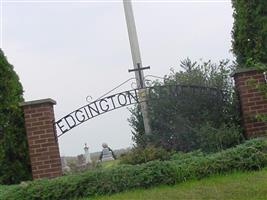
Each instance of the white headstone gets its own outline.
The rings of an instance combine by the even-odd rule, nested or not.
[[[85,156],[84,154],[85,159],[85,163],[87,164],[92,162],[89,151],[89,148],[85,142],[84,152],[85,150]]]

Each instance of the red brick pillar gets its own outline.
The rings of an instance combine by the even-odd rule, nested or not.
[[[264,92],[262,92],[258,89],[256,89],[256,84],[266,84],[265,78],[263,72],[255,69],[243,69],[238,71],[233,75],[241,106],[242,119],[245,132],[245,136],[248,138],[264,135],[266,135],[267,131],[267,123],[259,120],[255,118],[257,114],[267,114],[267,101],[265,96],[264,98]]]
[[[49,178],[56,177],[62,175],[61,161],[60,157],[58,144],[56,135],[56,131],[54,125],[54,113],[53,106],[57,103],[51,99],[42,99],[44,100],[31,101],[22,103],[21,106],[23,107],[25,123],[26,130],[29,149],[30,158],[32,171],[32,175],[33,179],[44,178]]]

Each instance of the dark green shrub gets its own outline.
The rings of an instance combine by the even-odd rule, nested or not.
[[[166,151],[166,150],[161,147],[157,147],[149,145],[150,146],[144,147],[146,148],[136,147],[134,148],[130,151],[121,156],[120,161],[121,159],[121,163],[126,164],[139,164],[154,160],[161,160],[161,161],[170,159],[171,153]]]
[[[250,62],[254,63],[258,63],[267,64],[267,0],[232,0],[232,3],[234,11],[234,24],[232,34],[233,42],[232,40],[233,53],[235,54],[238,66],[238,67],[242,68],[251,67],[256,67],[250,65]]]
[[[133,188],[144,188],[160,184],[170,184],[182,182],[189,179],[199,179],[217,173],[225,173],[238,170],[257,170],[267,165],[267,142],[264,140],[257,140],[249,141],[244,144],[238,146],[215,154],[210,154],[206,155],[199,152],[192,153],[191,155],[178,155],[183,159],[164,161],[153,161],[138,165],[120,165],[114,168],[102,169],[79,174],[61,177],[50,180],[40,180],[27,183],[22,185],[14,186],[4,193],[0,193],[0,199],[7,200],[64,200],[82,197],[87,197],[96,195],[109,194],[126,190]]]
[[[203,139],[207,143],[214,143],[213,138],[210,142],[195,130],[202,126],[206,126],[206,122],[210,122],[214,128],[219,129],[224,124],[233,124],[234,128],[239,124],[240,120],[237,100],[233,90],[233,84],[230,77],[231,67],[228,61],[222,61],[218,64],[215,64],[210,61],[200,63],[192,62],[188,59],[181,62],[181,67],[185,70],[177,72],[173,70],[170,75],[166,75],[163,83],[156,82],[152,83],[153,88],[148,90],[148,108],[151,127],[152,131],[150,136],[145,135],[142,117],[140,110],[140,106],[137,105],[135,108],[130,110],[132,114],[129,121],[133,134],[133,139],[138,147],[144,147],[147,142],[156,146],[161,146],[168,150],[183,151],[187,152],[201,148],[198,141]],[[227,145],[222,148],[228,148],[230,143],[236,144],[235,140],[231,142],[228,141]],[[241,130],[238,135],[242,135]],[[225,143],[219,143],[218,146]]]
[[[237,126],[233,124],[226,125],[224,123],[217,128],[216,128],[210,123],[205,123],[207,124],[202,124],[199,128],[195,129],[197,140],[197,144],[196,146],[200,149],[205,152],[214,152],[221,151],[221,150],[229,148],[241,143],[244,139],[242,134],[240,134],[240,128]]]
[[[193,151],[188,153],[180,152],[175,153],[171,155],[170,160],[178,160],[182,162],[184,162],[189,159],[189,160],[193,158],[197,158],[205,156],[206,154],[202,152],[199,150],[197,151]]]
[[[26,136],[24,125],[23,113],[19,105],[23,100],[23,89],[18,76],[14,70],[13,66],[9,64],[4,54],[0,48],[0,184],[12,184],[31,179],[30,166]]]

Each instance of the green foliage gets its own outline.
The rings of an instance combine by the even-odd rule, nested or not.
[[[120,161],[121,159],[121,163],[126,164],[139,164],[154,160],[161,160],[161,161],[170,159],[171,153],[166,151],[166,150],[161,147],[156,147],[149,145],[148,146],[144,148],[138,147],[133,148],[132,150],[125,154],[121,156]]]
[[[234,24],[232,32],[232,50],[236,57],[237,67],[242,68],[248,68],[250,67],[258,69],[261,71],[266,72],[267,70],[267,0],[253,0],[249,1],[245,0],[232,0],[232,3],[234,11]],[[264,92],[267,98],[267,87],[265,83],[263,84],[256,83],[256,88],[260,91]],[[256,120],[263,121],[267,121],[266,114],[259,114],[256,116]]]
[[[99,196],[95,198],[84,198],[79,200],[137,200],[155,200],[153,199],[162,200],[208,200],[206,199],[213,200],[213,199],[220,200],[262,200],[266,199],[267,193],[267,167],[259,171],[247,172],[235,172],[230,174],[224,175],[214,175],[201,180],[194,180],[172,186],[167,185],[163,185],[155,187],[148,189],[136,189],[115,194],[111,195],[107,195]]]
[[[197,133],[195,134],[198,138],[197,143],[198,141],[197,145],[202,151],[209,152],[214,152],[229,148],[235,145],[240,143],[243,139],[243,137],[240,133],[240,128],[237,126],[233,124],[228,125],[224,124],[221,124],[218,128],[214,128],[210,123],[205,123],[207,124],[202,124],[197,130],[196,128]]]
[[[26,136],[25,132],[23,119],[23,115],[22,111],[19,106],[19,103],[23,101],[23,91],[22,86],[17,75],[13,69],[13,66],[9,64],[5,57],[3,52],[0,49],[0,127],[1,131],[0,138],[0,184],[6,184],[17,183],[23,180],[29,180],[30,176],[30,168],[28,156],[28,150],[26,140]]]
[[[219,153],[205,155],[197,153],[190,156],[179,156],[178,160],[174,159],[169,161],[153,161],[139,165],[120,165],[114,168],[102,169],[79,174],[61,177],[49,180],[45,179],[14,186],[5,193],[0,195],[0,199],[11,200],[15,199],[26,200],[54,200],[71,199],[81,197],[91,197],[96,195],[109,194],[127,190],[133,188],[145,188],[161,184],[172,184],[182,182],[191,179],[199,179],[214,174],[221,173],[221,174],[239,170],[255,170],[260,169],[267,165],[267,144],[265,140],[258,139],[249,141],[234,148],[223,151]]]
[[[195,158],[197,159],[198,157],[202,158],[201,157],[205,156],[205,153],[201,152],[203,151],[198,150],[196,151],[192,151],[188,153],[180,152],[176,152],[176,153],[171,155],[170,160],[182,160],[183,163],[185,163],[188,161],[186,160],[191,160],[192,158],[196,159]]]
[[[231,71],[228,61],[222,61],[218,64],[211,63],[210,61],[199,64],[188,59],[181,62],[181,66],[185,71],[175,72],[173,69],[170,75],[166,76],[163,85],[169,87],[161,87],[161,83],[155,82],[153,90],[149,92],[149,99],[148,104],[150,121],[152,129],[152,134],[148,139],[144,133],[144,129],[142,117],[139,106],[136,106],[134,109],[130,110],[132,114],[129,120],[130,124],[133,129],[133,139],[138,147],[144,147],[148,141],[155,146],[161,146],[168,150],[185,151],[195,150],[203,147],[207,145],[211,148],[211,152],[218,148],[214,146],[221,146],[223,148],[229,147],[229,144],[238,144],[240,140],[235,140],[235,137],[229,137],[234,140],[214,145],[208,145],[209,143],[219,142],[219,140],[213,141],[209,141],[205,138],[208,134],[212,140],[216,137],[211,134],[224,134],[219,137],[225,137],[230,134],[228,130],[220,131],[222,126],[231,130],[235,136],[238,131],[241,138],[241,132],[238,127],[240,121],[238,105],[233,89],[233,85],[229,75]],[[169,95],[169,88],[178,85],[182,85],[183,89],[178,95]],[[208,122],[211,128],[204,133],[204,130],[199,127],[205,126]],[[155,102],[152,98],[157,97]]]
[[[236,57],[238,66],[242,68],[249,67],[255,67],[255,66],[248,64],[252,61],[258,63],[267,64],[267,4],[267,0],[232,0],[232,3],[234,11],[233,15],[235,20],[232,33],[232,50]]]

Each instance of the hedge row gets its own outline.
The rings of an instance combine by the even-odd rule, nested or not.
[[[267,165],[267,141],[258,139],[249,141],[241,145],[215,154],[206,155],[202,154],[178,154],[168,161],[152,161],[144,164],[136,165],[120,165],[113,168],[105,169],[100,169],[79,174],[65,176],[49,180],[43,179],[15,186],[9,189],[4,193],[0,194],[0,199],[11,200],[17,199],[24,200],[61,200],[92,196],[96,195],[109,194],[133,188],[144,188],[160,184],[172,184],[184,181],[188,179],[199,179],[215,173],[224,173],[237,170],[257,170]]]

